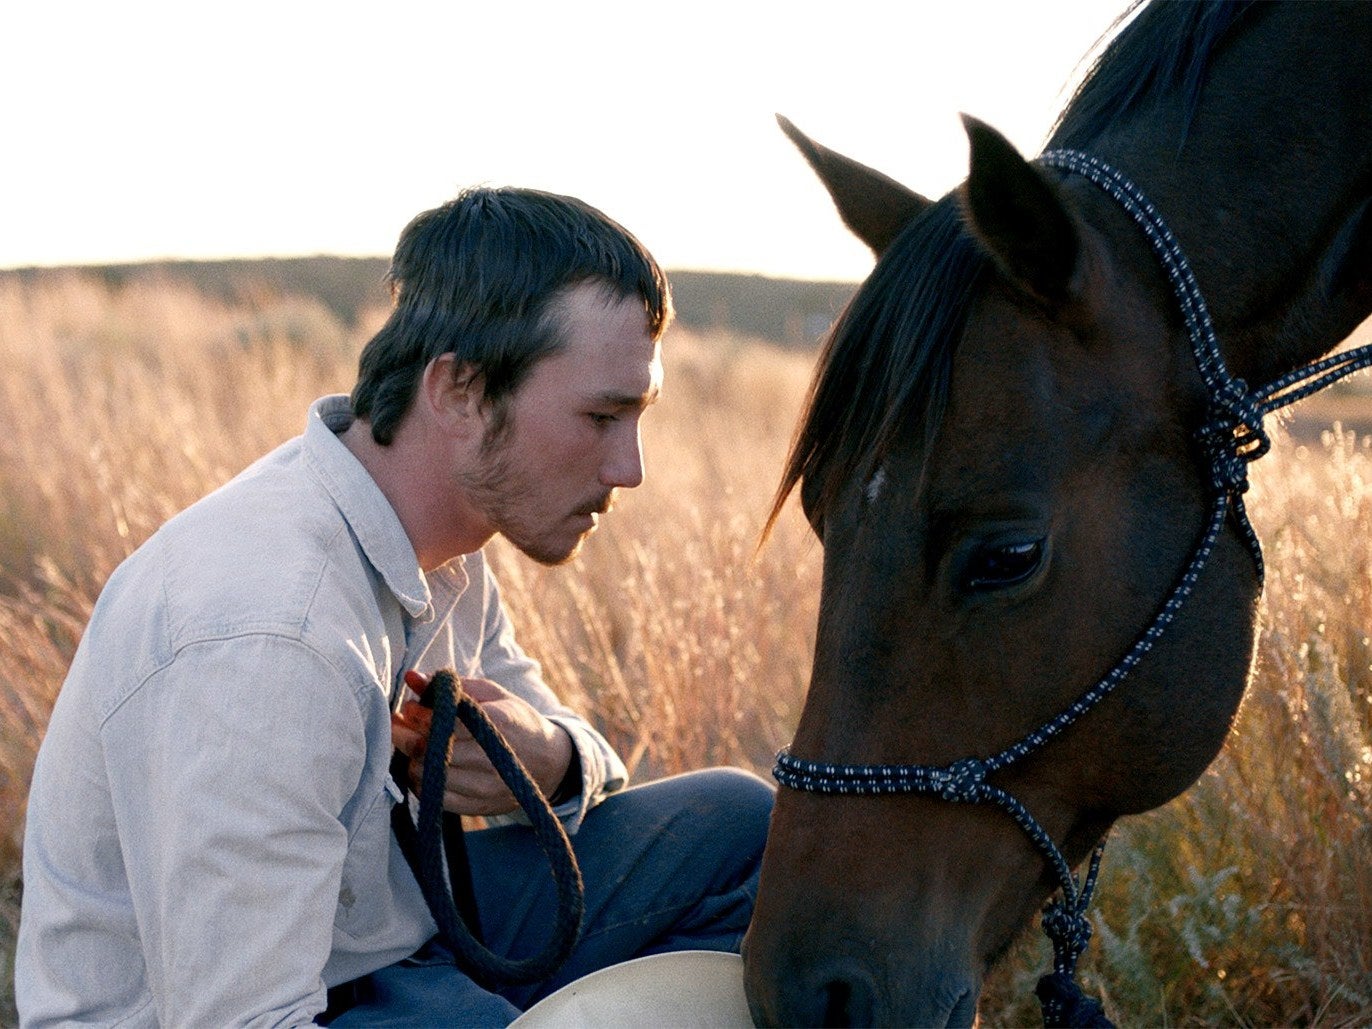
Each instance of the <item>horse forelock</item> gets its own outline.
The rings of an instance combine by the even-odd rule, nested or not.
[[[815,502],[806,506],[813,521],[821,521],[845,484],[857,478],[867,481],[885,458],[900,427],[912,419],[920,421],[924,440],[932,439],[942,415],[956,342],[962,331],[972,291],[988,261],[964,229],[960,207],[951,193],[906,227],[888,249],[835,324],[822,353],[772,513],[774,520],[789,493],[802,481]]]

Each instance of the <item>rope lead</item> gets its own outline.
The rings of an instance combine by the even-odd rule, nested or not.
[[[579,940],[584,907],[584,888],[576,857],[564,829],[542,793],[513,750],[475,701],[466,695],[453,671],[443,670],[433,674],[422,701],[433,708],[433,718],[423,763],[423,776],[419,796],[417,855],[407,854],[443,941],[455,955],[458,965],[477,982],[492,989],[546,980],[563,965]],[[525,959],[507,958],[490,951],[473,935],[457,910],[445,876],[445,858],[442,829],[442,802],[453,735],[459,721],[474,737],[531,822],[538,843],[550,863],[558,895],[552,937],[543,951]],[[413,826],[407,815],[402,813],[402,822]]]

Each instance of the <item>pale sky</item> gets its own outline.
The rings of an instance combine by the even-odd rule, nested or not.
[[[774,112],[784,113],[810,135],[932,196],[942,195],[965,176],[966,144],[957,115],[963,110],[997,126],[1026,153],[1038,152],[1079,60],[1126,5],[1124,0],[831,0],[827,3],[494,0],[490,2],[237,0],[233,3],[15,0],[0,13],[0,91],[6,116],[0,158],[0,267],[181,257],[388,255],[409,217],[476,183],[525,185],[581,196],[632,229],[667,267],[730,270],[809,278],[861,279],[871,267],[867,249],[845,234],[823,190],[774,124]]]

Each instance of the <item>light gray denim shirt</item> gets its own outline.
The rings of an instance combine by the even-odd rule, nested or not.
[[[478,552],[423,575],[397,516],[368,474],[336,436],[351,419],[346,396],[323,398],[312,406],[305,431],[169,522],[113,573],[95,609],[55,708],[37,760],[27,813],[22,913],[16,961],[16,994],[22,1025],[87,1021],[135,1026],[284,1025],[310,1022],[325,1006],[325,989],[410,955],[436,930],[391,832],[388,815],[399,793],[387,770],[392,751],[389,717],[409,668],[487,677],[527,700],[570,732],[580,761],[584,793],[558,810],[570,832],[605,793],[625,786],[625,767],[603,738],[555,697],[515,640],[487,564]]]

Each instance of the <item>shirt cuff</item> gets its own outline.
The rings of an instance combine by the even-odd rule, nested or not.
[[[560,803],[553,803],[554,810],[569,834],[575,833],[587,811],[596,805],[608,794],[622,789],[627,783],[627,773],[618,757],[601,737],[579,720],[555,717],[551,719],[568,733],[573,743],[575,772],[569,767],[568,776],[578,778],[577,790]],[[556,795],[561,799],[562,789],[561,785]]]

